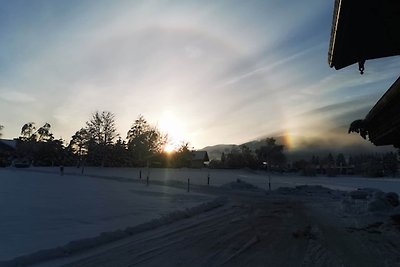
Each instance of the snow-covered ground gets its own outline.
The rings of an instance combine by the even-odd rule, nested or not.
[[[225,196],[223,205],[180,220],[128,236],[123,239],[87,250],[52,259],[46,258],[33,266],[40,267],[77,267],[154,266],[263,266],[267,263],[272,266],[399,266],[400,244],[400,206],[394,207],[395,201],[388,202],[385,194],[366,190],[358,190],[348,194],[342,191],[333,190],[318,186],[299,186],[295,188],[285,188],[267,193],[252,188],[249,184],[233,182],[234,187],[224,186],[225,189],[236,188],[230,195],[227,191],[221,191]],[[361,207],[365,205],[369,209],[343,209],[344,206]],[[13,266],[24,266],[25,261],[15,262]],[[379,200],[381,205],[369,205]],[[214,191],[204,187],[202,191]],[[357,200],[350,197],[357,196]],[[366,198],[360,199],[363,194]]]
[[[206,185],[208,174],[210,177],[210,185],[217,186],[240,179],[246,181],[264,189],[268,189],[268,183],[270,177],[272,189],[283,187],[291,187],[299,185],[321,185],[332,189],[347,190],[352,190],[365,187],[376,188],[387,192],[392,191],[400,194],[400,178],[369,178],[353,176],[348,176],[328,177],[324,176],[312,177],[301,176],[292,174],[271,174],[264,171],[240,170],[205,169],[189,169],[185,168],[179,169],[173,169],[153,168],[149,169],[143,168],[109,168],[87,167],[83,170],[85,175],[112,177],[116,178],[121,177],[135,180],[139,179],[139,173],[141,172],[144,180],[149,172],[150,181],[179,181],[186,184],[189,177],[191,184]],[[80,175],[82,170],[71,166],[65,169],[65,173]],[[55,173],[59,173],[59,168],[33,168],[31,169]]]
[[[129,183],[110,180],[98,179],[86,176],[68,175],[61,176],[54,173],[35,172],[30,170],[20,169],[0,169],[0,261],[8,260],[15,257],[66,244],[70,241],[85,238],[94,237],[105,231],[111,231],[137,225],[169,213],[174,210],[179,210],[199,205],[201,203],[212,200],[212,196],[187,192],[183,189],[155,185],[147,186],[142,183]]]
[[[15,169],[11,168],[0,169],[0,208],[1,212],[0,229],[0,262],[43,249],[52,248],[68,243],[69,241],[96,236],[103,232],[131,227],[169,213],[174,210],[182,210],[211,200],[215,197],[192,192],[187,193],[185,188],[162,186],[163,182],[177,181],[186,184],[189,177],[191,184],[206,185],[210,176],[210,186],[219,186],[240,179],[264,189],[268,189],[268,182],[270,178],[272,190],[281,187],[292,187],[298,185],[321,185],[332,189],[349,190],[360,188],[373,188],[400,193],[400,178],[329,177],[307,177],[291,175],[268,174],[262,171],[240,170],[187,169],[105,168],[86,167],[82,176],[81,169],[70,167],[65,168],[64,175],[60,175],[59,168],[42,168]],[[149,186],[144,185],[147,175],[150,182]],[[142,175],[141,181],[139,177],[140,171]]]

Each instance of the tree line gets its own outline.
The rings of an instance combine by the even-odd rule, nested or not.
[[[16,151],[12,153],[5,152],[0,150],[0,165],[5,165],[4,160],[11,155],[18,159],[24,159],[37,166],[93,166],[126,167],[151,166],[160,167],[190,167],[192,153],[189,142],[185,142],[173,153],[164,153],[164,148],[168,141],[168,136],[160,131],[156,126],[152,125],[141,115],[135,120],[124,139],[117,133],[115,123],[115,115],[107,111],[96,111],[80,130],[75,132],[68,145],[61,139],[55,139],[51,131],[51,125],[47,123],[37,129],[34,122],[27,123],[22,126],[20,135],[17,139]],[[341,175],[359,175],[372,177],[393,176],[397,175],[398,169],[398,155],[392,152],[380,154],[362,154],[345,157],[343,153],[334,154],[328,153],[325,157],[315,156],[289,163],[285,154],[285,147],[277,143],[274,138],[266,138],[260,142],[257,149],[251,150],[246,144],[233,148],[228,152],[222,154],[220,160],[211,160],[209,168],[222,168],[237,169],[241,168],[260,169],[283,172],[296,172],[307,176],[322,175],[332,176]],[[4,127],[0,125],[0,138]]]
[[[26,123],[22,126],[20,136],[16,139],[17,143],[16,150],[12,155],[18,160],[25,160],[37,166],[84,166],[132,167],[139,166],[156,165],[162,167],[181,167],[188,164],[192,152],[190,151],[188,142],[184,143],[173,153],[169,153],[164,152],[164,148],[168,141],[168,135],[161,132],[156,126],[152,125],[141,115],[134,121],[125,138],[123,138],[117,133],[115,120],[115,116],[112,112],[106,111],[96,111],[85,124],[82,128],[75,132],[68,144],[66,145],[62,139],[56,139],[51,131],[51,125],[47,123],[37,129],[35,122],[30,122]],[[1,125],[0,130],[4,128]]]
[[[278,171],[282,171],[286,169],[286,163],[287,159],[284,153],[284,145],[278,144],[274,138],[267,138],[262,140],[259,148],[252,151],[247,145],[242,145],[237,148],[236,147],[232,149],[227,153],[222,153],[220,160],[214,160],[210,162],[210,167],[215,168],[223,168],[236,169],[243,168],[258,169],[260,168],[268,170]]]
[[[298,171],[307,176],[314,176],[318,174],[321,174],[329,176],[344,175],[358,175],[370,177],[396,176],[398,172],[398,157],[397,153],[391,152],[385,153],[377,153],[352,155],[345,157],[343,153],[339,153],[335,156],[331,153],[324,157],[313,156],[307,160],[304,159],[294,162],[292,168],[294,171]]]

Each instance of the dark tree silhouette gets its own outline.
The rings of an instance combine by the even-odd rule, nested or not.
[[[102,145],[107,145],[112,144],[114,139],[117,135],[116,133],[115,120],[115,116],[113,113],[106,111],[99,113],[97,110],[92,116],[90,120],[86,122],[87,130],[90,134],[90,138],[97,144]]]
[[[142,115],[140,115],[135,121],[130,129],[127,134],[128,145],[128,149],[135,164],[139,165],[143,165],[147,164],[147,161],[157,153],[161,153],[168,139],[167,135],[163,134],[159,131],[157,127],[150,125]]]
[[[119,137],[115,144],[112,147],[110,153],[110,160],[109,164],[110,166],[119,167],[124,167],[129,166],[129,156],[128,154],[126,142],[121,139],[121,137]]]
[[[24,124],[21,130],[21,138],[22,140],[37,139],[34,137],[35,129],[36,131],[35,123],[33,122],[29,122],[25,124]]]
[[[268,138],[264,140],[264,144],[260,148],[256,150],[256,154],[260,164],[264,164],[265,163],[267,168],[278,169],[282,168],[283,166],[286,162],[286,158],[283,152],[285,146],[277,144],[275,139],[273,138]]]
[[[243,158],[243,156],[241,152],[238,148],[233,148],[226,156],[226,164],[228,168],[233,168],[235,169],[240,168],[244,168],[245,166],[245,162]]]
[[[64,157],[64,150],[63,139],[55,140],[52,133],[50,132],[51,126],[47,121],[43,126],[36,130],[35,123],[33,122],[28,123],[24,124],[21,130],[21,135],[17,144],[17,153],[19,158],[30,160],[34,165],[45,166],[57,164],[60,164]]]
[[[347,166],[347,163],[344,155],[342,154],[344,153],[340,153],[337,155],[336,164],[338,166]]]
[[[183,142],[180,146],[176,152],[174,156],[174,160],[173,165],[175,167],[189,167],[191,163],[192,156],[192,152],[190,149],[190,143],[188,142]]]
[[[71,138],[71,140],[68,146],[68,150],[71,155],[73,159],[73,162],[76,162],[78,168],[82,165],[84,161],[84,157],[87,156],[88,152],[88,148],[90,139],[90,135],[87,129],[86,128],[82,128],[74,134]]]
[[[90,137],[88,130],[84,128],[82,128],[74,134],[71,139],[69,146],[71,148],[72,152],[76,154],[81,157],[87,154],[88,144]]]
[[[249,147],[245,145],[241,145],[240,148],[242,156],[242,158],[244,162],[244,166],[250,168],[254,169],[258,167],[257,165],[258,165],[255,153],[252,152]]]
[[[49,123],[45,123],[43,126],[38,129],[36,133],[37,141],[41,142],[44,141],[50,141],[54,140],[53,134],[51,133],[50,132],[51,125]]]
[[[88,158],[92,164],[97,165],[105,166],[107,159],[109,153],[112,146],[114,140],[117,136],[115,124],[115,116],[113,113],[106,111],[101,112],[96,111],[92,116],[90,120],[86,122],[86,130],[89,134],[88,149]]]

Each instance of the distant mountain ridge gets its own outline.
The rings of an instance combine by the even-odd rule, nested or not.
[[[219,144],[217,145],[204,147],[204,148],[200,150],[204,150],[207,151],[208,155],[210,160],[219,160],[221,157],[222,153],[228,154],[233,148],[235,148],[239,147],[239,145],[233,144]]]

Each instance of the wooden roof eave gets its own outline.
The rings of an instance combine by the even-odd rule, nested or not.
[[[380,1],[372,0],[335,0],[330,43],[328,54],[328,62],[330,67],[334,67],[337,70],[351,65],[358,62],[362,64],[366,60],[392,56],[400,55],[400,37],[399,33],[400,27],[398,20],[400,16],[400,1],[396,0],[384,0]]]

